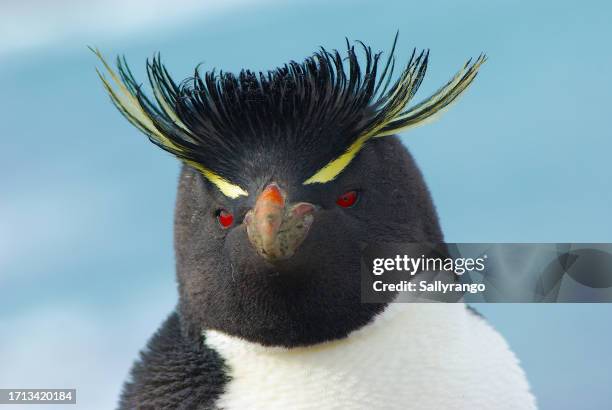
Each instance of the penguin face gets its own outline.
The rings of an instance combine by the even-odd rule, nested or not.
[[[410,103],[426,74],[429,51],[413,52],[406,66],[393,81],[397,35],[386,60],[360,42],[365,64],[361,63],[355,47],[347,43],[347,56],[322,48],[300,63],[293,61],[266,73],[243,70],[238,74],[210,71],[203,75],[196,69],[193,77],[177,84],[157,56],[146,65],[153,97],[147,96],[123,59],[118,59],[116,72],[95,49],[109,77],[97,72],[117,109],[156,145],[184,162],[176,209],[175,242],[180,299],[179,306],[183,330],[198,340],[203,329],[215,329],[266,345],[295,346],[308,345],[342,337],[369,322],[385,305],[360,303],[361,250],[370,245],[402,241],[442,241],[432,202],[415,163],[393,135],[431,119],[452,103],[471,85],[486,57],[468,61],[453,78],[427,99],[411,107]]]
[[[180,298],[180,309],[187,332],[197,338],[204,329],[214,329],[265,345],[288,346],[308,345],[342,337],[366,324],[385,306],[361,303],[361,250],[369,244],[397,241],[441,241],[441,235],[431,200],[417,168],[404,147],[394,137],[370,143],[335,180],[325,184],[303,185],[293,178],[291,169],[270,167],[270,171],[254,177],[247,188],[258,195],[233,199],[225,197],[197,171],[184,166],[180,181],[176,213],[175,241]]]

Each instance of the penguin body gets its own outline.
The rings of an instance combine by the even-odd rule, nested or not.
[[[460,304],[418,304],[396,303],[391,305],[371,323],[351,333],[347,338],[299,348],[268,347],[209,329],[203,333],[203,345],[197,348],[187,343],[181,334],[178,315],[173,313],[153,339],[132,372],[132,380],[125,386],[120,409],[184,408],[189,409],[331,409],[404,409],[419,410],[442,409],[535,409],[536,405],[523,372],[516,358],[502,337],[479,316]]]
[[[368,325],[352,333],[346,338],[314,346],[291,349],[275,347],[265,347],[215,331],[206,331],[206,345],[218,353],[227,364],[230,379],[216,403],[217,407],[229,410],[238,409],[409,409],[420,410],[443,409],[495,409],[500,410],[535,409],[535,404],[524,375],[515,357],[501,336],[482,319],[459,304],[415,304],[395,303],[390,305]]]
[[[237,313],[222,317],[214,326],[197,325],[201,335],[192,339],[194,320],[186,320],[202,311],[204,302],[199,302],[191,313],[192,305],[184,306],[171,316],[152,340],[133,370],[122,396],[121,409],[174,408],[174,403],[183,403],[185,409],[431,409],[532,409],[536,407],[523,371],[502,337],[479,316],[462,304],[390,303],[371,315],[367,323],[339,336],[316,336],[317,342],[290,346],[267,343],[274,333],[300,333],[281,328],[266,319],[274,314],[250,306],[249,323],[241,326],[246,335],[268,333],[259,340],[249,340],[243,335],[226,332]],[[179,245],[189,243],[188,239],[203,240],[208,233],[197,224],[199,211],[193,207],[202,201],[206,191],[197,174],[186,168],[182,174],[177,205],[176,232],[179,271],[199,271],[198,247]],[[365,158],[384,157],[390,163],[413,164],[412,158],[396,138],[367,147],[363,154]],[[410,184],[420,180],[420,174],[416,171],[406,174],[376,175],[382,186],[404,186],[407,193]],[[407,235],[440,235],[432,208],[427,206],[421,219],[429,230],[427,234],[411,232]],[[359,322],[360,316],[341,311],[347,323]],[[428,191],[411,189],[420,197],[417,203],[427,203]],[[299,315],[308,316],[310,304]],[[333,287],[335,283],[318,285]],[[350,290],[348,281],[343,287]]]
[[[531,409],[535,406],[523,373],[502,338],[480,318],[461,305],[393,303],[396,295],[391,293],[378,303],[361,303],[361,267],[363,246],[391,243],[443,243],[443,236],[429,191],[415,162],[394,134],[423,122],[451,104],[472,82],[485,57],[470,62],[431,97],[412,107],[408,106],[425,74],[429,53],[414,54],[395,82],[388,81],[394,68],[393,49],[383,67],[379,56],[363,45],[367,64],[361,67],[354,47],[348,46],[348,59],[322,49],[300,64],[293,62],[267,73],[207,73],[176,85],[157,57],[146,66],[155,99],[148,99],[122,59],[118,61],[119,75],[100,56],[111,79],[100,76],[119,111],[154,143],[183,161],[175,215],[175,246],[179,299],[177,308],[151,340],[134,367],[120,399],[120,409],[378,409]]]

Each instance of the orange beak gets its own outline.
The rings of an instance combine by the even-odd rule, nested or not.
[[[303,202],[287,206],[285,194],[276,183],[270,183],[261,193],[257,199],[254,208],[249,211],[245,217],[245,222],[249,239],[256,250],[261,256],[270,261],[286,259],[292,256],[305,238],[314,219],[315,206],[309,203]]]

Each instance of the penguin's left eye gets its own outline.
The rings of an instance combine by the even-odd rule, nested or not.
[[[219,223],[223,228],[228,228],[233,224],[234,218],[233,214],[223,209],[221,209],[216,212],[216,216]]]
[[[338,205],[344,208],[348,208],[354,206],[357,201],[359,196],[357,191],[352,190],[354,191],[349,191],[343,194],[337,198],[336,203]]]

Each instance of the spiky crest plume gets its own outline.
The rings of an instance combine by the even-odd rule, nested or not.
[[[159,54],[146,64],[149,82],[153,91],[153,99],[147,96],[132,74],[124,58],[117,58],[117,73],[104,59],[99,50],[93,50],[102,62],[111,79],[98,73],[113,102],[122,114],[154,143],[197,169],[225,195],[232,198],[248,194],[244,187],[248,185],[251,173],[270,165],[269,151],[274,159],[290,161],[304,184],[325,183],[336,178],[371,138],[395,134],[424,122],[448,106],[471,84],[487,57],[481,55],[472,63],[470,59],[451,80],[428,98],[412,107],[408,106],[423,80],[428,65],[429,51],[413,52],[406,66],[394,82],[396,36],[392,48],[385,62],[381,63],[381,53],[373,53],[370,47],[358,42],[363,51],[366,67],[360,61],[354,46],[347,41],[347,65],[338,51],[329,51],[322,47],[301,63],[292,61],[279,68],[265,72],[241,71],[238,75],[212,70],[202,75],[197,67],[193,76],[177,85],[161,62]]]

